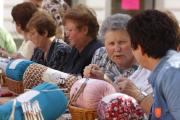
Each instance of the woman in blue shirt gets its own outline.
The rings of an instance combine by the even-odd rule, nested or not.
[[[166,14],[157,10],[148,10],[136,15],[129,21],[127,29],[129,34],[130,34],[133,53],[139,63],[144,67],[152,71],[152,72],[149,78],[149,82],[153,88],[153,104],[151,110],[149,119],[154,120],[180,120],[180,103],[179,105],[180,97],[180,86],[179,88],[180,80],[180,53],[176,52],[176,49],[178,45],[177,42],[179,39],[177,28],[178,25]]]

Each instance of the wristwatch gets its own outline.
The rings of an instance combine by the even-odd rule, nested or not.
[[[146,96],[148,96],[148,94],[146,92],[142,91],[141,90],[137,100],[139,104],[140,103],[141,103]]]

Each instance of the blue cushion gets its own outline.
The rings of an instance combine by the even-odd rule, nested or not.
[[[14,60],[8,63],[6,70],[6,76],[14,80],[21,81],[23,79],[23,75],[25,71],[30,64],[34,63],[35,62],[23,59],[17,59],[15,60]]]
[[[36,100],[39,102],[40,107],[42,111],[43,116],[45,120],[55,120],[61,115],[65,112],[67,104],[67,99],[62,91],[58,89],[57,85],[52,84],[48,83],[44,83],[32,89],[39,91],[40,91],[40,94],[39,94],[35,97],[32,99],[31,98],[31,103]],[[10,101],[6,103],[5,104],[0,106],[0,120],[9,120],[10,115],[12,110],[13,101]],[[16,104],[15,116],[15,120],[24,120],[24,116],[22,111],[21,104],[22,103],[18,102]],[[50,91],[42,91],[44,90],[52,90]]]

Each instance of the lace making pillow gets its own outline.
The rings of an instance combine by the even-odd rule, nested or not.
[[[77,100],[78,101],[73,102],[72,105],[83,108],[92,109],[97,109],[98,104],[103,97],[105,96],[116,92],[115,88],[109,83],[102,80],[93,79],[89,79],[87,82],[85,87],[81,94],[79,96]],[[83,79],[76,81],[73,85],[70,92],[70,98],[75,95],[83,83],[86,79],[87,78],[83,78]]]
[[[77,82],[77,77],[63,72],[49,68],[47,70],[43,72],[42,79],[44,81],[53,83],[58,85],[61,89],[66,89],[69,93],[70,91],[70,89],[72,85],[73,85],[76,80]]]
[[[33,64],[32,64],[28,67],[23,76],[23,83],[24,89],[31,89],[31,88],[36,86],[44,82],[42,79],[43,72],[47,70],[48,68],[45,66],[35,63]]]
[[[56,84],[62,89],[67,89],[67,91],[70,91],[70,89],[73,84],[77,79],[75,76],[59,71],[46,67],[46,66],[35,63],[33,64],[31,64],[27,69],[24,74],[23,78],[24,88],[26,89],[30,89],[35,86],[36,86],[41,83],[45,82],[49,82],[55,84]]]
[[[131,97],[124,94],[118,93],[116,93],[103,97],[98,106],[98,115],[100,119],[101,120],[133,120],[143,120],[144,118],[144,114],[142,109],[137,103],[135,99]]]
[[[14,60],[8,63],[6,70],[6,76],[14,80],[21,81],[23,79],[23,75],[28,66],[34,62],[32,61],[31,61],[23,59],[18,59]]]
[[[0,120],[10,120],[10,117],[11,113],[14,117],[14,120],[24,120],[24,116],[21,105],[25,103],[23,102],[29,102],[33,105],[34,102],[38,102],[39,106],[41,109],[41,110],[44,120],[55,120],[58,118],[65,112],[67,104],[67,99],[62,91],[56,85],[48,83],[44,82],[46,83],[41,84],[38,86],[22,94],[17,97],[12,101],[12,100],[2,105],[0,105]],[[15,108],[15,112],[16,113],[12,114],[12,109]],[[16,99],[16,104],[14,104],[14,102]]]

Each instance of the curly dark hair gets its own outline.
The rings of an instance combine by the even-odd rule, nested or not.
[[[176,50],[178,38],[177,35],[177,27],[175,22],[166,14],[157,10],[147,10],[143,12],[136,15],[129,21],[127,26],[127,30],[130,35],[131,39],[131,45],[134,50],[135,50],[139,47],[137,46],[141,46],[146,54],[150,57],[155,58],[161,58],[166,55],[167,51],[170,49]]]
[[[30,19],[36,11],[38,11],[37,7],[32,3],[30,2],[22,2],[24,3],[20,3],[14,6],[11,12],[11,14],[13,18],[13,19],[18,26],[19,24],[21,28],[24,32],[26,30],[26,26]]]

